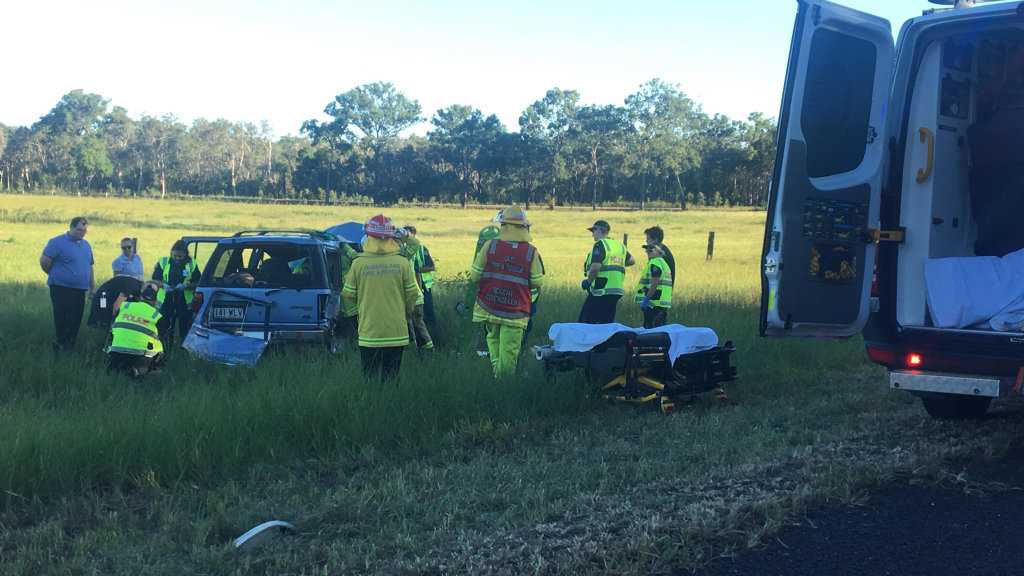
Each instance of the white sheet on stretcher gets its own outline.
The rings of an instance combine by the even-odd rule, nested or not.
[[[927,301],[933,324],[940,328],[966,328],[983,324],[996,331],[1020,331],[1024,322],[1024,249],[1008,254],[1002,258],[992,256],[931,259],[925,262],[925,278]]]
[[[555,323],[550,326],[548,336],[557,352],[585,352],[606,341],[618,332],[634,332],[639,334],[664,332],[668,334],[670,339],[669,359],[673,364],[679,356],[712,348],[718,344],[718,337],[712,329],[700,327],[689,327],[677,324],[672,324],[650,329],[634,328],[618,323],[605,324]]]

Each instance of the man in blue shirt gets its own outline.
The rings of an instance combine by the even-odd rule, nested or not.
[[[136,241],[132,238],[123,238],[120,243],[121,253],[112,263],[112,271],[115,276],[128,276],[136,279],[142,282],[144,275],[144,267],[141,258],[137,253],[136,248]]]
[[[94,269],[94,259],[90,244],[84,238],[88,229],[88,220],[80,216],[72,219],[67,232],[49,240],[40,257],[40,267],[48,276],[48,283],[53,310],[55,334],[54,350],[58,352],[72,350],[80,327],[87,291],[90,297],[95,288]]]

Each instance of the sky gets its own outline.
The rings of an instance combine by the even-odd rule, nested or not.
[[[246,0],[121,0],[65,1],[35,0],[28,2],[11,1],[4,7],[0,51],[4,62],[0,96],[0,124],[28,126],[50,110],[63,94],[77,88],[100,94],[133,116],[172,114],[187,123],[198,117],[269,123],[276,136],[298,133],[303,120],[326,118],[322,110],[337,95],[364,83],[387,81],[421,104],[424,118],[451,104],[467,104],[499,117],[509,130],[517,130],[519,113],[552,87],[577,90],[584,104],[619,104],[646,81],[656,77],[679,87],[708,111],[740,119],[755,111],[776,117],[797,0],[421,0]],[[903,21],[931,6],[924,0],[842,0],[845,5],[890,19],[896,32]]]

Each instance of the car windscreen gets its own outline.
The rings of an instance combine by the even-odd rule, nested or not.
[[[234,245],[226,244],[220,245],[211,257],[202,280],[202,286],[246,288],[290,288],[295,289],[324,288],[324,277],[319,247],[311,244],[273,243],[248,243]]]

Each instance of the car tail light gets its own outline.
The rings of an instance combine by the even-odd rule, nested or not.
[[[909,353],[906,358],[906,362],[907,366],[914,368],[920,367],[923,363],[923,359],[921,355],[917,353]]]
[[[197,314],[201,308],[204,300],[203,294],[199,292],[195,292],[193,298],[191,308],[193,315]]]

